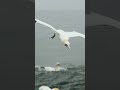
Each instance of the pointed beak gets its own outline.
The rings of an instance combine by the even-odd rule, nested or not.
[[[66,44],[65,45],[70,51],[70,46]]]
[[[68,49],[71,50],[70,46],[67,46]]]

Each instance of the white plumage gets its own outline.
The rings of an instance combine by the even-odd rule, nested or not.
[[[42,69],[49,72],[54,71],[66,71],[68,69],[66,69],[62,67],[61,67],[60,63],[57,62],[55,67],[41,67]]]
[[[55,71],[55,68],[51,67],[44,67],[44,70],[47,71]]]
[[[52,89],[47,86],[43,86],[39,87],[39,90],[60,90],[58,88],[54,88]]]
[[[69,38],[74,37],[80,37],[85,38],[85,35],[81,33],[74,31],[70,32],[66,32],[60,29],[57,30],[57,29],[50,25],[44,22],[37,19],[35,19],[36,23],[39,23],[40,24],[48,27],[51,28],[51,29],[55,34],[53,38],[54,38],[56,34],[58,35],[60,40],[64,43],[64,45],[70,49],[70,45]]]

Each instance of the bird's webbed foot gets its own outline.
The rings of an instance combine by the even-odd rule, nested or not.
[[[54,34],[51,38],[53,39],[56,35],[55,32]]]

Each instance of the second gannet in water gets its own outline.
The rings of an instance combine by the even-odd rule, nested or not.
[[[61,67],[60,63],[58,62],[57,62],[55,67],[41,67],[43,70],[48,71],[66,71],[67,69]]]
[[[74,37],[79,37],[77,36],[84,38],[85,38],[85,35],[81,33],[74,31],[70,32],[66,32],[60,29],[56,30],[58,29],[56,29],[52,26],[44,22],[37,19],[35,19],[35,23],[39,23],[40,24],[48,27],[52,29],[51,30],[55,33],[54,34],[51,38],[53,39],[56,35],[57,34],[58,35],[60,40],[61,40],[62,43],[63,41],[64,46],[65,46],[70,49],[70,45],[69,38]]]

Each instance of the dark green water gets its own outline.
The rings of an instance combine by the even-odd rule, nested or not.
[[[38,90],[39,87],[43,85],[46,85],[52,88],[55,87],[57,87],[61,90],[85,90],[85,67],[83,66],[79,66],[77,67],[73,67],[68,69],[68,71],[56,72],[45,72],[37,71],[36,69],[35,80],[35,90]]]

